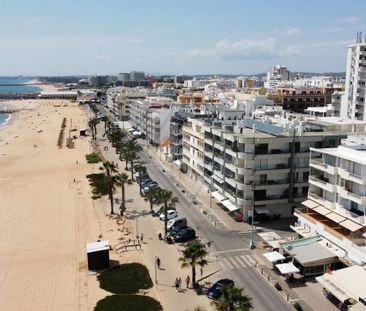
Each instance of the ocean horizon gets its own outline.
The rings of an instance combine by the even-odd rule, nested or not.
[[[32,80],[30,79],[18,79],[0,78],[0,93],[35,93],[40,91],[40,88],[36,86],[28,85],[22,85],[16,86],[18,85],[8,86],[2,86],[2,84],[23,84],[27,83]]]

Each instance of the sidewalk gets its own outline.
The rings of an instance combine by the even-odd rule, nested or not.
[[[193,289],[186,287],[186,276],[191,274],[191,268],[181,269],[181,265],[179,261],[181,246],[176,244],[168,244],[158,239],[158,233],[163,231],[163,222],[149,213],[149,205],[139,194],[139,187],[137,183],[126,186],[126,198],[127,202],[125,217],[129,220],[135,231],[135,236],[139,236],[143,233],[142,251],[138,250],[144,262],[149,270],[151,278],[155,284],[154,289],[157,293],[164,310],[193,310],[198,307],[210,310],[211,308],[209,299],[204,295],[198,296]],[[98,140],[99,146],[106,160],[117,163],[120,172],[130,173],[124,170],[125,163],[119,160],[119,156],[106,138],[101,137],[105,130],[100,126],[98,130]],[[204,268],[204,277],[221,269],[216,261],[209,258],[210,264]],[[181,277],[182,281],[182,290],[177,292],[174,285],[175,277]],[[125,251],[117,250],[118,245],[115,250],[123,262]],[[157,269],[155,265],[157,255],[161,261],[161,268]],[[201,278],[199,268],[197,268],[197,279]],[[120,198],[120,189],[118,189],[115,198]],[[210,282],[210,277],[204,280]],[[216,274],[211,277],[216,279]],[[133,250],[127,252],[135,252],[134,248]],[[118,205],[116,203],[116,213]]]

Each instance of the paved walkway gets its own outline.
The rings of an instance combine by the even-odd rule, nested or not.
[[[198,306],[207,310],[211,310],[210,301],[205,295],[198,295],[191,288],[191,283],[188,289],[186,283],[187,274],[191,276],[191,269],[181,269],[181,265],[178,260],[181,255],[182,246],[177,244],[167,244],[158,239],[158,233],[163,231],[163,222],[149,213],[149,204],[140,197],[138,184],[134,183],[126,188],[127,210],[125,214],[126,218],[130,219],[135,231],[136,236],[140,236],[143,232],[143,240],[141,254],[149,270],[151,278],[155,284],[154,288],[157,292],[164,310],[195,310]],[[120,171],[124,171],[125,163],[119,160],[119,156],[112,147],[106,138],[100,136],[104,133],[103,126],[98,127],[98,142],[101,150],[106,160],[112,161],[118,164]],[[213,274],[212,279],[216,279],[216,273],[219,273],[220,267],[214,258],[210,258],[210,264],[204,270],[205,275],[202,275],[206,282],[210,283],[211,279],[210,275]],[[174,284],[176,277],[181,277],[182,281],[182,290],[176,291]],[[155,264],[156,257],[159,257],[162,262],[159,270]],[[201,279],[199,268],[196,276]],[[123,254],[122,249],[115,250],[120,254]],[[121,197],[118,190],[115,198]]]

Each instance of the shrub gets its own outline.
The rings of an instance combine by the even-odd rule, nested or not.
[[[279,291],[283,290],[282,289],[281,285],[279,283],[275,283],[274,287]]]
[[[157,301],[149,296],[131,295],[114,295],[106,297],[98,302],[94,310],[95,311],[139,311],[143,310],[154,311],[159,311],[163,310],[161,304]]]
[[[133,294],[137,293],[141,289],[146,289],[151,288],[153,284],[147,269],[145,266],[138,263],[132,263],[128,264],[124,264],[104,272],[97,277],[100,283],[100,287],[103,289],[116,294]]]
[[[97,163],[102,161],[102,160],[99,155],[93,152],[93,153],[88,154],[85,156],[86,158],[87,163],[91,163],[92,164]]]

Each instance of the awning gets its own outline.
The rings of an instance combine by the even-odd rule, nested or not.
[[[350,298],[343,290],[338,287],[332,282],[328,279],[327,280],[326,275],[324,275],[322,276],[316,277],[316,280],[327,290],[331,293],[338,299],[342,302],[343,302]]]
[[[231,202],[230,200],[224,200],[226,201],[221,201],[222,206],[223,205],[231,212],[239,209],[239,207],[238,207],[232,203]]]
[[[301,204],[311,209],[313,209],[318,206],[319,206],[319,204],[311,200],[307,200],[301,203]]]
[[[332,212],[328,214],[327,213],[326,217],[337,223],[339,223],[345,220],[346,218],[336,213]]]
[[[256,207],[255,210],[256,213],[259,214],[271,214],[271,212],[268,208],[264,207]]]
[[[264,253],[263,255],[268,261],[272,262],[276,262],[282,260],[286,259],[285,258],[283,255],[276,251],[272,251],[274,252]]]
[[[228,199],[222,195],[221,194],[219,191],[216,191],[211,193],[212,197],[213,197],[217,200],[221,202],[222,201]]]
[[[214,175],[213,173],[212,178],[215,179],[218,183],[223,184],[223,179],[215,174]]]
[[[167,139],[161,143],[160,146],[161,147],[166,147],[170,145],[171,143],[172,142],[168,139]]]
[[[363,228],[363,226],[356,223],[350,220],[346,220],[344,221],[339,223],[339,225],[351,231],[352,232],[354,232]]]
[[[299,271],[299,269],[292,263],[285,263],[281,264],[276,264],[275,266],[280,272],[283,275],[294,273],[298,273]]]
[[[331,211],[323,206],[321,205],[319,205],[319,206],[313,209],[313,210],[322,215],[326,215],[330,213],[331,213]]]

